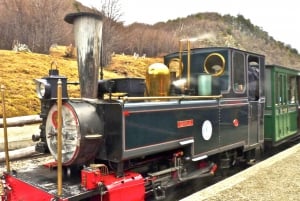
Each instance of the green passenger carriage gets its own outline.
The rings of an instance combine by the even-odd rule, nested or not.
[[[265,143],[271,146],[275,146],[280,144],[286,141],[298,134],[298,117],[299,113],[298,109],[299,101],[299,78],[300,74],[299,70],[284,67],[276,65],[266,65],[265,72],[266,79],[265,80],[265,91],[266,99],[264,120],[265,122],[264,131],[265,139]]]

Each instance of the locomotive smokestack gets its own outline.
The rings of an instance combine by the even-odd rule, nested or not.
[[[94,13],[78,12],[80,13],[72,13],[67,15],[64,19],[67,22],[74,25],[74,31],[75,43],[77,50],[77,57],[80,86],[81,98],[97,98],[98,79],[98,75],[100,63],[101,56],[100,56],[102,36],[102,16]]]

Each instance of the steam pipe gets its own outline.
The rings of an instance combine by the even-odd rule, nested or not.
[[[77,55],[78,69],[80,84],[80,89],[81,97],[84,98],[96,99],[98,91],[98,83],[99,69],[101,57],[102,29],[103,22],[102,21],[102,16],[94,13],[80,12],[78,13],[72,13],[67,15],[64,19],[66,22],[74,25],[74,30],[75,44],[77,48]]]
[[[190,65],[191,61],[191,47],[190,40],[188,40],[187,43],[188,54],[187,57],[187,88],[189,91],[190,87],[190,67],[191,63]]]
[[[125,102],[128,101],[137,101],[154,100],[179,100],[177,101],[186,100],[195,100],[212,99],[217,99],[222,98],[222,95],[218,95],[204,96],[188,96],[182,95],[180,96],[160,96],[142,97],[127,97],[129,96],[114,97],[106,98],[105,96],[105,100],[121,100]]]
[[[187,43],[187,83],[186,87],[189,91],[190,87],[190,73],[191,57],[191,41],[188,39],[183,39],[179,41],[179,60],[180,70],[182,70],[182,57],[183,47],[182,43],[185,42]]]
[[[182,70],[182,42],[180,39],[179,44],[179,63],[180,73],[180,77],[178,78],[181,78]]]

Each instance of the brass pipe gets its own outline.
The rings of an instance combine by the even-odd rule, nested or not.
[[[187,43],[187,79],[186,88],[189,89],[190,89],[190,76],[191,78],[190,74],[191,58],[191,41],[188,39],[184,39],[179,41],[179,60],[180,70],[182,71],[182,59],[183,47],[182,43],[185,42]],[[181,72],[180,72],[181,75],[182,72]]]
[[[187,57],[187,88],[189,91],[190,87],[190,73],[191,57],[191,46],[190,41],[188,38],[187,43],[188,54]]]
[[[179,40],[179,67],[180,71],[179,76],[180,74],[179,79],[181,78],[182,70],[182,50],[183,52],[182,47],[182,42],[183,41]]]
[[[58,114],[57,119],[57,192],[58,196],[61,196],[62,194],[62,81],[59,79],[57,83],[57,110]]]
[[[1,86],[1,90],[0,88],[1,92],[2,100],[3,118],[3,122],[4,134],[4,144],[5,156],[6,166],[7,172],[10,172],[10,166],[9,157],[8,142],[7,127],[6,116],[5,99],[5,95],[4,90],[5,92],[5,88],[2,84]]]

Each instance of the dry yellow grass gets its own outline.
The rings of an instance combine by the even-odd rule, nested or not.
[[[150,64],[158,62],[163,62],[162,58],[136,58],[132,56],[122,55],[116,55],[112,57],[112,64],[106,68],[108,70],[116,73],[121,76],[133,77],[137,77],[144,78],[145,76],[146,69]]]
[[[78,81],[78,72],[76,59],[71,59],[62,57],[58,57],[42,54],[19,52],[0,50],[0,85],[5,87],[4,93],[5,95],[5,104],[7,117],[19,116],[37,114],[40,112],[40,102],[36,95],[34,79],[43,77],[48,75],[48,71],[51,67],[51,63],[54,61],[56,62],[61,75],[68,77],[68,81]],[[136,59],[131,56],[115,55],[110,66],[106,67],[104,71],[104,78],[112,78],[128,76],[129,77],[144,77],[147,66],[155,62],[162,62],[162,58],[151,59],[153,58],[140,58]],[[79,94],[79,89],[75,87],[71,89],[72,91],[71,96],[75,96]],[[1,98],[0,113],[0,118],[3,117],[2,99]]]

